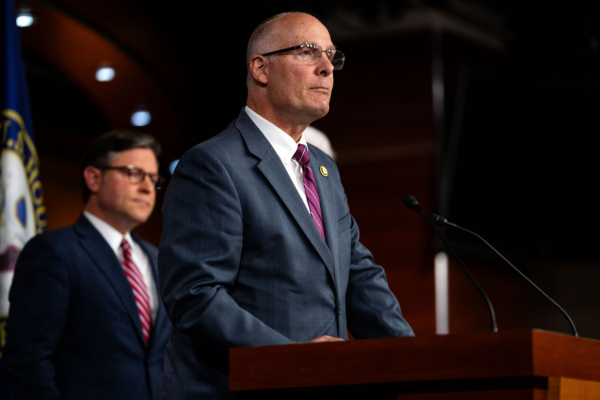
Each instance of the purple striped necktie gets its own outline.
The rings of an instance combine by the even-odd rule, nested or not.
[[[303,182],[310,213],[313,220],[324,241],[325,239],[322,218],[320,202],[315,179],[310,162],[308,150],[306,146],[300,143],[294,156],[295,160],[299,163],[302,168],[303,174]]]
[[[147,345],[149,340],[151,328],[151,320],[152,322],[149,294],[140,271],[133,261],[131,253],[131,248],[127,240],[123,239],[121,245],[123,257],[122,264],[124,271],[132,289],[136,303],[141,323],[144,339]]]

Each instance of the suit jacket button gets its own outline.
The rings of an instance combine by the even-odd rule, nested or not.
[[[338,312],[339,317],[340,316],[342,315],[341,310],[338,311]]]

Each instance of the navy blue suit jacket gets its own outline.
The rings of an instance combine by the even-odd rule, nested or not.
[[[81,216],[74,225],[39,235],[30,240],[19,256],[10,293],[10,311],[6,329],[7,339],[2,364],[17,399],[131,399],[152,400],[162,371],[164,350],[173,329],[161,301],[148,347],[144,342],[138,313],[132,291],[119,261],[105,240],[85,217]],[[150,259],[157,283],[157,249],[132,234],[133,239],[140,244]]]
[[[389,289],[383,269],[374,263],[372,255],[359,241],[359,230],[350,212],[337,168],[331,158],[315,147],[309,145],[309,153],[319,194],[327,243],[322,238],[279,157],[263,134],[242,109],[240,116],[220,134],[194,147],[181,158],[168,188],[163,209],[163,231],[159,249],[159,271],[162,295],[167,312],[176,329],[167,347],[164,370],[157,394],[158,399],[229,398],[227,370],[228,349],[235,347],[287,344],[307,341],[323,335],[347,338],[347,328],[357,339],[413,335],[412,330],[402,316],[398,302]],[[328,177],[319,172],[320,166],[327,168]]]

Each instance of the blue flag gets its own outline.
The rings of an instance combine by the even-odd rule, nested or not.
[[[1,151],[0,160],[0,357],[6,340],[5,325],[9,310],[8,295],[17,258],[22,248],[29,239],[44,230],[46,225],[41,184],[39,177],[39,162],[34,143],[28,92],[18,30],[12,0],[1,0],[0,5],[0,74],[0,130],[1,138],[0,147]],[[12,397],[4,376],[0,370],[0,398],[7,399]]]

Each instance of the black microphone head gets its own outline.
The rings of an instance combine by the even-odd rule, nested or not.
[[[420,208],[416,199],[412,196],[407,194],[403,198],[403,203],[409,208],[413,210],[418,211],[420,210]]]
[[[443,227],[447,226],[448,222],[449,221],[445,218],[439,215],[433,213],[429,215],[430,219],[438,226]]]

